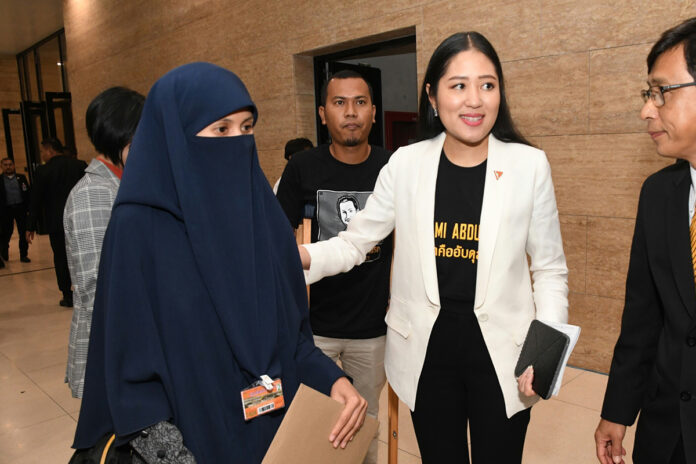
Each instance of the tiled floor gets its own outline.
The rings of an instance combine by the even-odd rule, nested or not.
[[[0,391],[0,464],[66,463],[71,455],[70,449],[80,402],[71,398],[68,387],[63,383],[71,311],[57,305],[60,297],[52,267],[52,256],[47,237],[41,236],[30,248],[31,264],[19,263],[16,240],[12,240],[9,265],[0,272]],[[527,437],[524,464],[590,464],[595,462],[593,434],[598,420],[606,379],[603,375],[570,368],[566,373],[562,390],[558,397],[540,403],[532,409],[532,418]],[[408,410],[400,404],[399,464],[420,463],[419,453]],[[381,400],[380,463],[387,463],[386,388]],[[634,428],[630,428],[625,445],[630,458]]]

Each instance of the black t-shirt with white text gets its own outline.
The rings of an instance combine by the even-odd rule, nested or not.
[[[278,187],[277,197],[293,228],[297,228],[302,221],[306,204],[313,211],[311,237],[313,242],[330,239],[345,229],[352,216],[364,208],[368,197],[372,192],[380,170],[388,161],[390,153],[380,147],[372,146],[368,158],[360,164],[347,164],[339,161],[332,156],[327,145],[322,146],[295,154],[287,164]],[[325,278],[310,286],[310,322],[314,334],[334,338],[363,339],[381,336],[386,333],[385,315],[389,300],[389,281],[393,243],[390,235],[369,251],[365,262],[348,272]]]
[[[475,167],[461,167],[453,164],[442,151],[437,176],[435,203],[434,228],[436,265],[440,297],[442,307],[469,309],[473,308],[478,258],[479,227],[485,180],[486,161]]]

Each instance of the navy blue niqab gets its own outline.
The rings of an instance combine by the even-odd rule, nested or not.
[[[74,447],[89,448],[104,434],[115,433],[122,442],[138,431],[163,420],[171,420],[181,430],[187,447],[192,451],[198,463],[260,463],[284,413],[281,411],[244,422],[239,392],[264,374],[281,379],[288,405],[301,381],[328,394],[332,383],[344,374],[314,346],[309,325],[304,281],[292,231],[259,166],[253,135],[209,139],[195,136],[201,129],[236,110],[249,109],[257,120],[257,111],[242,82],[231,72],[207,63],[194,63],[174,69],[157,81],[149,93],[132,146],[103,246],[93,317],[84,394]]]

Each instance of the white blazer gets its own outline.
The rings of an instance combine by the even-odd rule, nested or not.
[[[503,393],[508,417],[532,405],[539,397],[526,397],[518,392],[514,369],[529,325],[534,318],[567,323],[567,268],[562,246],[560,227],[549,164],[543,151],[521,144],[501,142],[490,134],[484,192],[479,231],[479,251],[474,308]],[[398,149],[380,173],[373,192],[364,209],[352,218],[346,231],[327,241],[306,245],[312,259],[306,280],[311,283],[324,277],[346,271],[363,262],[368,250],[395,229],[395,246],[392,275],[390,308],[386,315],[387,333],[385,367],[388,381],[400,398],[411,410],[415,410],[416,393],[430,334],[440,309],[434,242],[434,202],[438,167],[445,136],[443,132],[440,136]],[[534,281],[532,288],[530,270]]]

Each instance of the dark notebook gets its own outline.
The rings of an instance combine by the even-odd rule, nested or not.
[[[537,320],[533,320],[526,336],[515,370],[515,376],[520,377],[528,366],[533,366],[534,374],[532,385],[535,392],[544,399],[549,399],[552,393],[555,382],[561,369],[565,354],[568,348],[570,340],[568,335]]]

